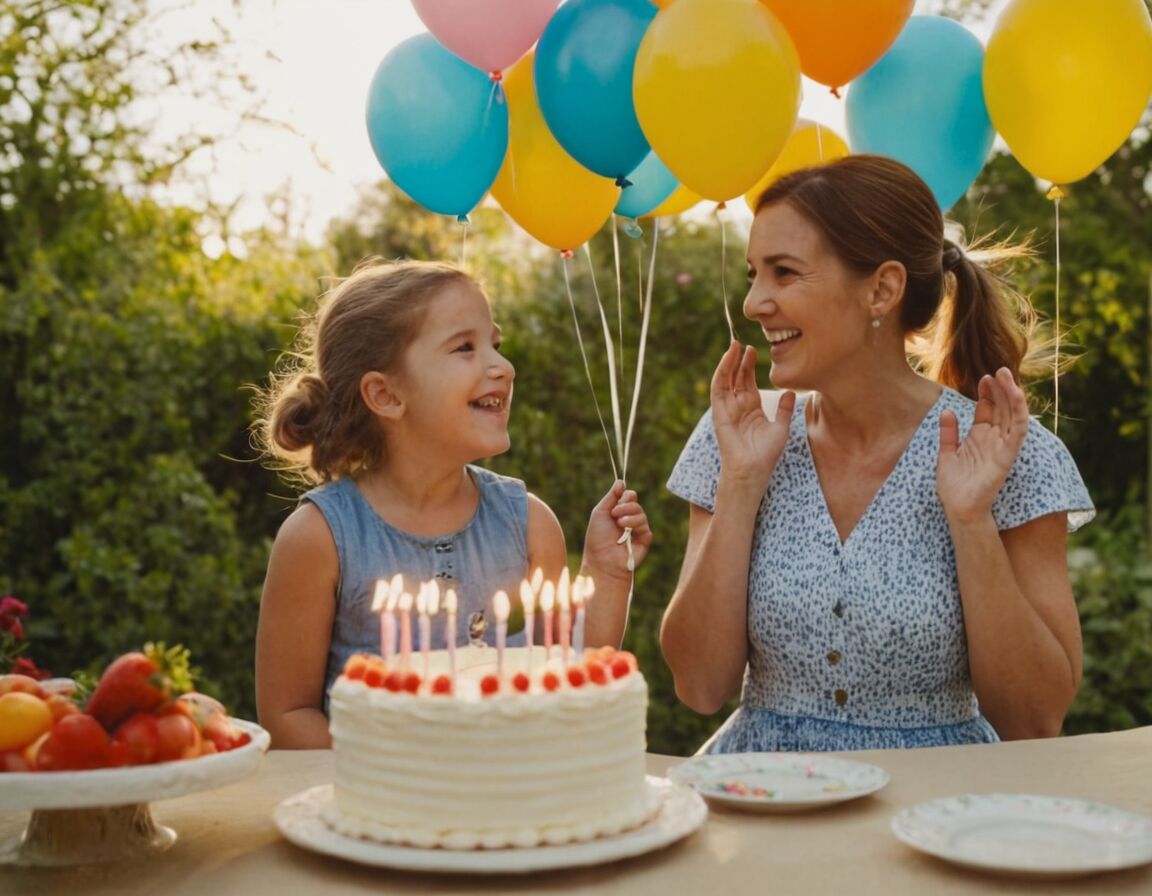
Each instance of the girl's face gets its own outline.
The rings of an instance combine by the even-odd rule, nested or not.
[[[470,461],[503,453],[511,446],[507,429],[515,373],[512,364],[500,354],[501,334],[492,317],[488,300],[474,283],[460,279],[442,288],[433,298],[415,340],[404,351],[395,385],[405,404],[402,422],[425,439],[428,448],[441,447]]]
[[[861,376],[871,346],[869,300],[871,293],[870,278],[861,278],[848,269],[832,251],[817,228],[785,202],[766,207],[756,214],[750,232],[747,261],[750,287],[742,308],[746,317],[759,323],[769,344],[772,362],[771,380],[778,388],[823,389],[829,376]]]

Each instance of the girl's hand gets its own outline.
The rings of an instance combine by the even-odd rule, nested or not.
[[[723,475],[734,477],[758,492],[766,490],[777,462],[788,440],[791,419],[796,394],[787,391],[781,395],[774,420],[769,420],[764,411],[755,376],[756,350],[750,346],[742,348],[740,343],[734,341],[721,359],[711,382],[711,403],[714,428],[720,449]]]
[[[940,416],[940,441],[936,480],[938,496],[950,521],[968,522],[988,514],[1013,465],[1027,434],[1029,417],[1025,395],[1007,368],[1001,368],[994,376],[985,375],[978,384],[978,400],[972,427],[964,441],[959,443],[958,423],[954,414],[945,410]]]
[[[583,568],[600,576],[622,579],[631,577],[632,570],[641,563],[646,556],[652,542],[652,534],[645,511],[639,503],[636,492],[626,488],[622,481],[617,480],[605,496],[600,500],[591,513],[585,539]]]

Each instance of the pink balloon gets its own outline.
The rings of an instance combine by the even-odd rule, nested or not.
[[[501,71],[520,59],[537,41],[558,5],[560,0],[412,0],[415,11],[433,36],[446,48],[470,64],[487,72]]]

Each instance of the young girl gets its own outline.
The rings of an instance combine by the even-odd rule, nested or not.
[[[258,432],[269,455],[318,486],[307,492],[280,529],[272,549],[261,602],[256,649],[257,713],[277,749],[329,747],[326,693],[351,653],[380,651],[380,614],[372,608],[376,580],[402,573],[409,588],[433,577],[458,593],[456,642],[467,643],[469,615],[486,609],[499,588],[518,601],[520,581],[538,568],[554,582],[566,565],[565,537],[553,512],[521,483],[471,464],[510,449],[508,422],[515,372],[500,350],[501,336],[484,293],[470,275],[451,265],[422,262],[364,264],[326,296],[305,336],[299,364],[261,397]],[[617,481],[590,514],[581,573],[594,578],[595,598],[586,604],[586,645],[619,644],[623,634],[632,579],[622,535],[629,528],[634,562],[642,561],[652,540],[647,518],[634,493]],[[431,635],[434,648],[445,644],[443,613]]]

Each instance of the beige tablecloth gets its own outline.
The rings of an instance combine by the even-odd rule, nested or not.
[[[328,752],[269,752],[257,773],[236,784],[152,804],[155,821],[177,830],[178,840],[168,851],[120,866],[94,865],[63,869],[0,867],[0,893],[16,896],[74,896],[111,893],[214,896],[368,893],[439,893],[490,892],[627,894],[631,896],[678,896],[682,894],[908,894],[1033,893],[1152,894],[1152,865],[1061,882],[1020,880],[962,869],[912,850],[895,839],[888,825],[897,811],[929,799],[968,792],[1040,793],[1101,801],[1152,817],[1152,727],[1105,734],[979,746],[835,754],[877,764],[891,773],[891,784],[872,796],[818,811],[786,815],[750,814],[713,808],[704,826],[684,840],[657,852],[600,866],[520,875],[464,876],[412,873],[356,864],[297,847],[282,838],[272,821],[272,809],[284,798],[332,778]],[[0,812],[0,840],[20,834],[29,813]],[[649,770],[659,774],[681,759],[650,755]]]

